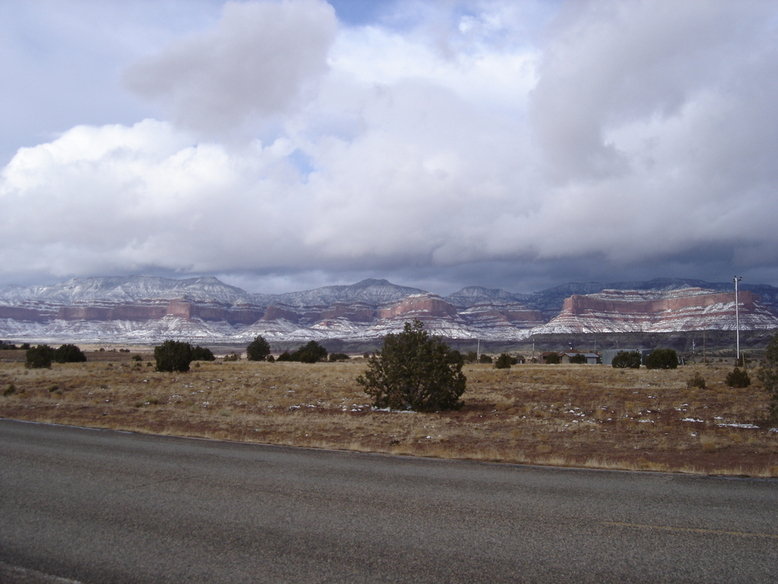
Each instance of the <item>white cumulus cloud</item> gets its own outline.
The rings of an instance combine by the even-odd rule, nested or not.
[[[778,13],[769,1],[647,2],[639,0],[583,2],[395,2],[373,22],[348,26],[324,0],[226,2],[220,14],[144,57],[125,70],[126,85],[156,108],[147,119],[126,123],[79,125],[17,152],[0,175],[0,227],[12,250],[0,270],[2,275],[120,273],[155,270],[233,274],[238,282],[260,273],[289,284],[296,276],[333,280],[371,274],[414,284],[413,279],[525,289],[529,282],[680,275],[719,279],[747,270],[778,283],[776,230],[778,169],[771,159],[778,146],[778,127],[770,112],[778,101]]]
[[[254,117],[288,113],[326,70],[326,57],[336,31],[336,18],[331,6],[320,0],[285,0],[281,2],[226,3],[220,20],[214,29],[193,35],[134,65],[127,73],[127,84],[140,94],[163,102],[178,123],[210,134],[222,135]]]

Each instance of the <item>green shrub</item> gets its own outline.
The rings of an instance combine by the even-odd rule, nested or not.
[[[80,348],[72,344],[64,344],[54,351],[53,360],[58,363],[67,363],[86,362],[87,360],[86,355],[82,352]]]
[[[544,355],[544,360],[546,364],[559,364],[560,362],[560,358],[559,354],[555,353],[548,353]]]
[[[46,344],[27,349],[25,365],[28,368],[50,368],[54,355],[55,350]]]
[[[641,354],[636,351],[619,351],[612,360],[612,367],[617,368],[631,368],[636,369],[640,368],[641,362]]]
[[[494,367],[498,369],[505,369],[510,368],[513,363],[513,360],[510,355],[506,353],[501,353],[497,358],[494,363]]]
[[[297,361],[305,363],[314,363],[326,359],[328,354],[327,350],[325,348],[315,341],[310,341],[290,354],[289,360],[293,361]]]
[[[672,349],[658,348],[652,351],[647,357],[645,363],[647,369],[673,369],[677,368],[679,363],[676,351]]]
[[[215,357],[211,350],[200,346],[197,346],[192,349],[192,361],[214,361]]]
[[[750,378],[745,370],[736,367],[726,375],[726,383],[728,387],[739,388],[749,387],[751,383]]]
[[[161,345],[154,348],[154,355],[156,362],[156,370],[168,372],[189,372],[193,349],[189,343],[167,340]]]
[[[405,410],[434,411],[453,409],[461,406],[460,398],[466,387],[466,379],[462,372],[463,360],[453,358],[451,349],[440,339],[429,335],[420,321],[416,320],[412,323],[405,323],[403,332],[385,336],[381,351],[368,359],[367,371],[356,380],[373,399],[375,407]]]
[[[331,362],[342,361],[346,361],[350,360],[350,356],[344,353],[330,353],[328,359]]]
[[[572,364],[585,364],[587,363],[587,359],[585,355],[581,353],[577,353],[568,360]]]
[[[493,358],[489,355],[485,354],[481,354],[480,358],[478,359],[479,363],[486,364],[490,364],[493,362]]]
[[[224,356],[223,360],[226,362],[235,362],[240,360],[240,355],[236,354],[238,353],[233,352]]]
[[[266,360],[271,351],[269,343],[261,336],[257,336],[247,347],[246,351],[247,353],[247,359],[253,361],[259,361]]]

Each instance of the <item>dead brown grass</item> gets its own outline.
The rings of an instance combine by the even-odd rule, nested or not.
[[[569,365],[522,365],[501,371],[487,365],[467,365],[468,388],[460,411],[432,414],[374,411],[354,379],[364,369],[364,361],[313,364],[248,362],[195,364],[189,374],[156,373],[149,353],[138,363],[125,353],[99,353],[84,364],[54,364],[51,369],[29,370],[20,362],[0,362],[0,417],[230,440],[502,462],[778,477],[778,433],[761,424],[767,409],[767,395],[758,387],[735,389],[724,386],[727,366],[689,366],[672,371],[618,370],[603,366]],[[708,388],[687,387],[687,380],[698,371],[706,380]]]

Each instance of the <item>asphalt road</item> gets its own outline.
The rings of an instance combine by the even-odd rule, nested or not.
[[[333,452],[160,437],[24,423],[0,420],[0,582],[64,584],[72,581],[85,583],[396,582],[494,583],[499,582],[778,582],[778,480],[757,480],[542,468]]]

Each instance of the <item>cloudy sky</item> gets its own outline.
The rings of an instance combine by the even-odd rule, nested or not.
[[[772,0],[525,0],[264,0],[237,2],[210,0],[0,0],[0,128],[0,284],[50,283],[74,276],[141,274],[184,276],[210,274],[254,292],[283,292],[378,277],[444,294],[472,284],[525,292],[570,281],[614,281],[678,276],[726,282],[739,273],[746,281],[778,285],[778,4]]]

